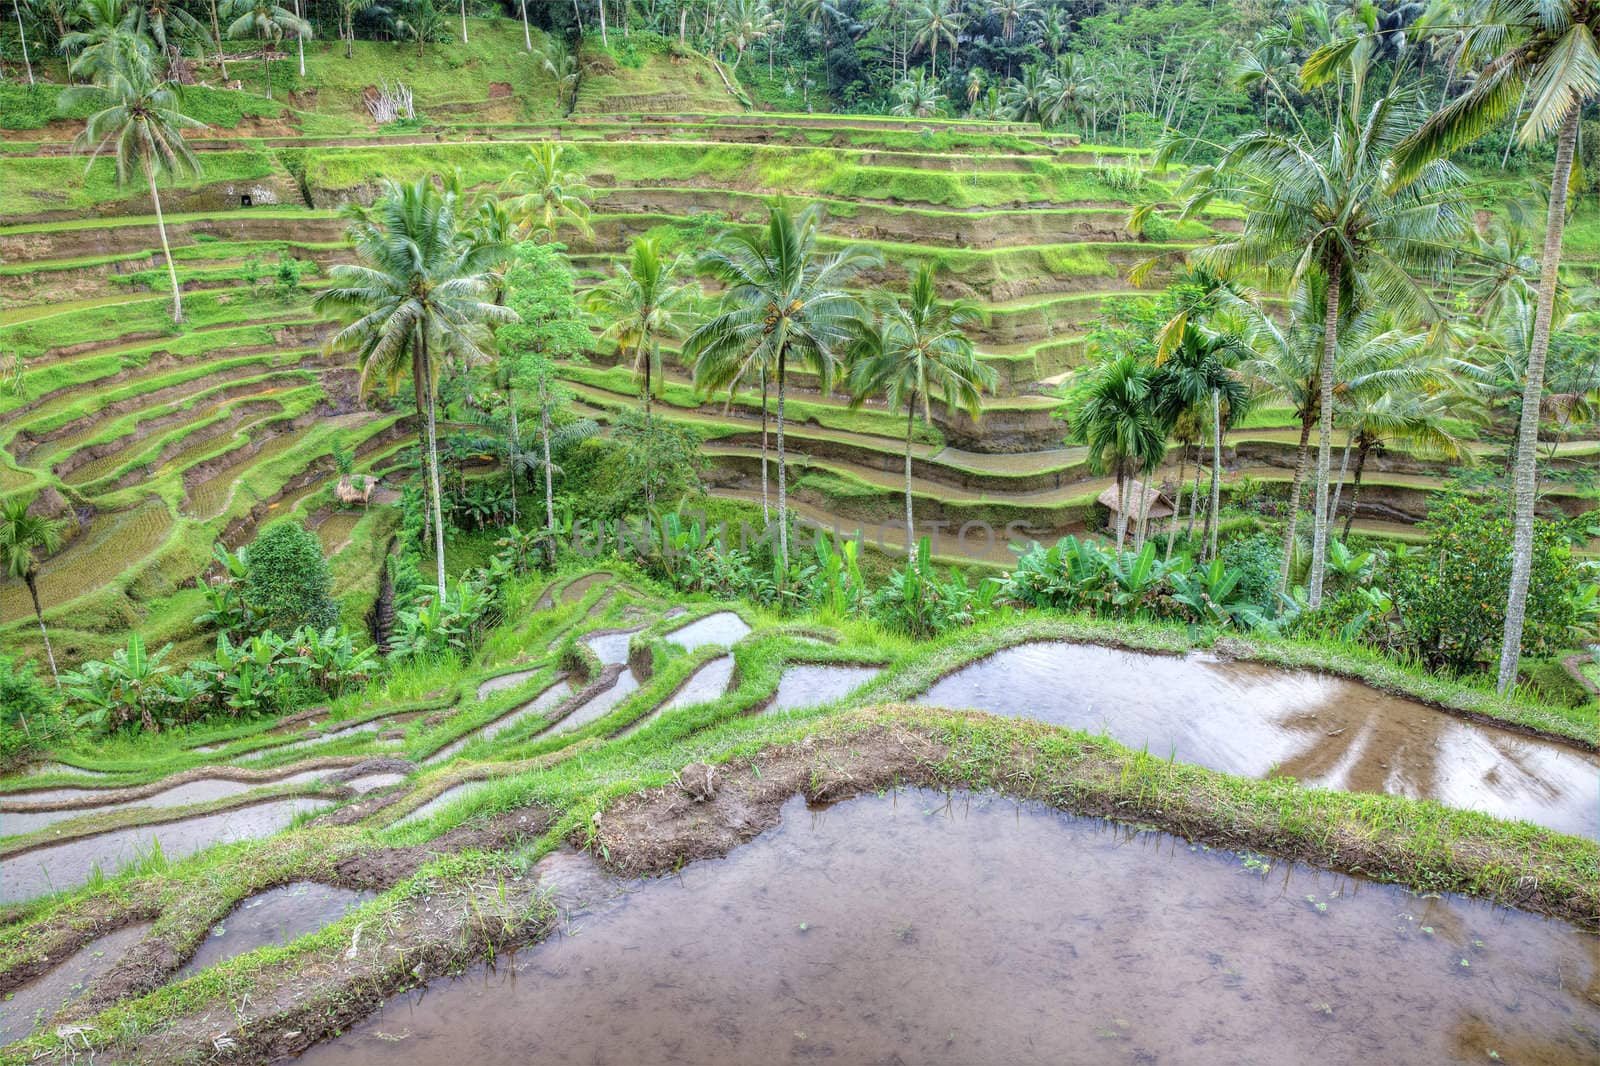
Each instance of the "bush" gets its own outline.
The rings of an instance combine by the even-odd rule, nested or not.
[[[323,630],[337,622],[337,609],[331,597],[331,576],[318,539],[299,522],[281,522],[269,527],[257,537],[248,550],[248,571],[245,581],[245,598],[267,627],[285,636],[303,625]]]
[[[1389,592],[1400,619],[1403,643],[1433,669],[1446,668],[1459,672],[1476,669],[1502,636],[1510,575],[1512,532],[1510,517],[1499,500],[1483,503],[1454,492],[1432,500],[1424,527],[1431,533],[1426,546],[1396,552],[1389,576]],[[1521,654],[1542,658],[1567,645],[1579,620],[1578,598],[1585,579],[1571,552],[1569,523],[1540,521],[1535,524],[1533,558]]]
[[[1235,539],[1221,544],[1219,552],[1224,564],[1240,573],[1237,594],[1263,611],[1270,613],[1276,602],[1276,592],[1283,553],[1278,538],[1266,533],[1257,533],[1249,537]]]
[[[62,734],[64,723],[55,694],[37,677],[35,664],[29,661],[15,663],[8,657],[0,656],[0,766],[8,768],[43,750],[48,743]]]

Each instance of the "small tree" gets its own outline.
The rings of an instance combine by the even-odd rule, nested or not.
[[[259,612],[264,625],[285,636],[304,624],[321,629],[334,624],[338,612],[331,595],[331,577],[318,538],[297,521],[284,521],[268,526],[249,547],[245,594],[248,602]]]
[[[57,520],[30,513],[35,496],[13,496],[0,504],[0,560],[9,576],[23,581],[29,590],[52,675],[58,678],[57,669],[42,612],[38,590],[38,552],[50,554],[60,549],[64,525]]]
[[[293,11],[271,0],[230,0],[229,13],[234,20],[225,31],[230,40],[254,36],[261,41],[265,92],[268,99],[272,99],[271,66],[271,53],[286,35],[292,35],[302,40],[313,35],[311,25]]]

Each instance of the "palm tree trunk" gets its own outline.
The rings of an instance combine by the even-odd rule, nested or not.
[[[760,377],[762,392],[761,414],[762,420],[761,475],[763,520],[769,526],[771,521],[769,504],[768,485],[768,382],[764,364],[760,368]]]
[[[265,89],[265,95],[270,101],[272,98],[272,88],[270,76],[269,42],[263,38],[262,45],[263,50],[262,54]]]
[[[15,0],[14,7],[25,65],[27,73],[28,83],[31,86],[35,84],[35,79],[33,74],[23,22],[20,10],[20,0]]]
[[[226,63],[221,42],[219,17],[216,0],[210,0],[210,11],[217,56],[221,76],[226,83],[227,79]]]
[[[1369,445],[1364,441],[1358,449],[1357,460],[1353,474],[1352,489],[1343,530],[1343,539],[1348,542],[1357,507],[1365,462],[1368,454]]]
[[[304,58],[303,39],[302,34],[297,31],[295,35],[297,42],[297,50],[299,70],[299,75],[302,79],[306,77],[306,71]],[[297,17],[303,17],[301,7],[300,0],[296,0],[295,5],[295,13]]]
[[[1309,605],[1313,610],[1320,606],[1323,590],[1329,515],[1327,510],[1332,447],[1333,395],[1340,297],[1341,263],[1336,258],[1329,264],[1322,360],[1319,374],[1320,380],[1318,443],[1313,520],[1313,540],[1309,595]]]
[[[1200,495],[1200,481],[1203,470],[1203,444],[1197,440],[1196,445],[1196,463],[1191,498],[1191,509],[1186,528],[1186,537],[1192,541],[1194,537],[1196,518],[1199,512]]]
[[[173,296],[173,316],[175,324],[181,324],[183,320],[180,286],[171,254],[153,166],[147,161],[145,168],[163,252],[168,267]]]
[[[1308,445],[1312,421],[1309,406],[1302,418],[1302,424],[1294,477],[1291,488],[1288,512],[1288,527],[1285,537],[1282,561],[1280,567],[1280,581],[1278,591],[1281,596],[1287,593],[1295,541],[1296,528],[1304,477],[1309,459]]]
[[[438,594],[442,603],[446,594],[446,582],[444,558],[444,544],[435,407],[430,363],[425,334],[419,329],[417,338],[422,376],[422,388],[426,404],[425,416],[428,457],[428,472],[430,477],[432,498],[431,505],[436,557],[436,571]]]
[[[527,5],[526,0],[522,0],[519,5],[525,36],[525,48],[528,52],[532,52],[531,38],[531,34],[527,12]]]
[[[912,467],[912,437],[914,425],[914,392],[908,402],[904,458],[905,498],[905,511],[907,538],[907,555],[909,563],[915,564],[917,560],[917,551],[913,520]]]
[[[779,526],[780,557],[786,579],[788,562],[787,543],[787,484],[785,458],[786,347],[780,344],[777,363],[777,388],[776,433],[778,497],[777,515]]]
[[[60,682],[56,664],[51,646],[38,595],[36,574],[30,569],[24,577],[31,596],[53,678],[59,688]]]
[[[520,442],[514,387],[508,383],[507,389],[509,413],[510,437],[508,452],[509,456],[511,503],[513,525],[519,525],[517,499],[518,458]]]
[[[466,4],[466,0],[460,0],[460,15],[463,45],[469,43],[468,38]]]
[[[1537,482],[1536,467],[1540,410],[1563,240],[1568,187],[1579,128],[1580,102],[1574,99],[1560,129],[1551,186],[1537,306],[1520,415],[1513,483],[1514,496],[1512,565],[1497,685],[1502,694],[1516,681],[1531,571]]]
[[[1335,482],[1331,501],[1328,508],[1328,522],[1331,536],[1331,529],[1337,520],[1344,481],[1348,472],[1353,437],[1357,434],[1347,434],[1347,441],[1343,451],[1338,478]]]
[[[1213,458],[1210,483],[1210,501],[1207,516],[1207,560],[1217,558],[1218,548],[1220,500],[1221,433],[1220,416],[1220,390],[1213,389],[1211,398],[1212,414],[1212,444]]]
[[[1164,557],[1164,561],[1170,561],[1176,536],[1181,512],[1183,481],[1186,466],[1187,452],[1187,443],[1180,445],[1180,464],[1176,482],[1176,497],[1170,523]]]
[[[353,59],[353,41],[354,37],[353,22],[353,12],[348,6],[345,10],[345,28],[346,60]]]
[[[609,47],[607,32],[606,7],[606,0],[598,0],[598,5],[602,42],[604,47]]]
[[[1118,509],[1115,548],[1119,554],[1122,550],[1127,528],[1126,476],[1123,464],[1118,462],[1115,475],[1116,480]]]
[[[544,464],[544,473],[547,532],[553,537],[555,528],[553,505],[553,472],[551,462],[549,405],[545,382],[541,379],[540,390],[541,416],[541,434]]]

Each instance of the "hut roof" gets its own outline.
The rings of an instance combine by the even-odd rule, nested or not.
[[[1130,506],[1128,512],[1130,519],[1137,521],[1142,517],[1158,519],[1170,517],[1174,512],[1173,502],[1161,491],[1159,486],[1151,485],[1147,487],[1145,483],[1130,477],[1126,483]],[[1098,502],[1115,514],[1121,510],[1117,487],[1114,483],[1099,495]],[[1141,502],[1145,505],[1145,514],[1141,516],[1139,509]]]

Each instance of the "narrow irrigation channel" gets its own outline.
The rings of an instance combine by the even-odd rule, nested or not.
[[[946,676],[916,700],[920,704],[1028,718],[1076,729],[1102,730],[1123,744],[1162,757],[1249,776],[1288,775],[1307,785],[1430,799],[1591,838],[1600,836],[1600,807],[1596,795],[1600,758],[1561,744],[1485,724],[1467,722],[1439,710],[1339,677],[1194,656],[1180,658],[1085,645],[1041,641],[1009,648]]]
[[[592,912],[569,916],[570,935],[390,1001],[376,1016],[302,1056],[304,1066],[390,1066],[398,1063],[910,1061],[923,1063],[1054,1062],[1419,1063],[1505,1061],[1531,1066],[1565,1066],[1600,1056],[1600,944],[1572,926],[1471,900],[1411,892],[1243,853],[1205,848],[1165,834],[981,794],[910,791],[809,809],[799,796],[784,807],[782,825],[722,858],[690,863],[678,875],[593,893]]]

